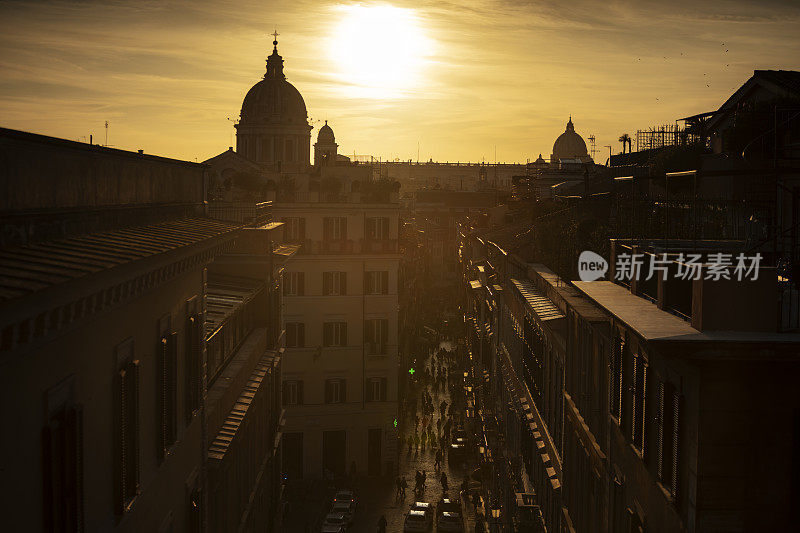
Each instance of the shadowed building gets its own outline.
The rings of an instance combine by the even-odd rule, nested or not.
[[[205,213],[206,167],[198,164],[1,129],[0,158],[5,165],[0,215],[4,227],[0,248],[0,397],[4,420],[13,425],[13,437],[2,440],[0,461],[3,523],[9,531],[207,531],[209,514],[225,514],[235,526],[214,529],[234,532],[240,523],[253,528],[270,527],[278,498],[280,342],[278,269],[287,254],[273,254],[270,234],[281,224],[269,224],[266,204],[245,223],[219,209],[213,219]],[[248,472],[231,483],[219,485],[216,465]]]

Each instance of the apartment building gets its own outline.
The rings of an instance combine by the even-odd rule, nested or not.
[[[483,414],[498,417],[501,439],[496,439],[494,456],[520,457],[507,481],[492,487],[493,494],[503,504],[509,527],[515,511],[510,494],[529,493],[542,516],[538,528],[561,531],[740,531],[788,529],[796,517],[790,501],[797,489],[797,399],[789,392],[800,371],[797,333],[781,331],[777,278],[774,269],[763,266],[758,280],[746,282],[722,279],[681,280],[670,277],[682,268],[681,253],[729,253],[741,242],[613,241],[610,265],[616,265],[616,254],[643,253],[645,273],[654,257],[667,253],[668,265],[657,277],[643,283],[614,281],[566,282],[541,264],[528,262],[485,237],[463,235],[464,282],[471,353],[489,380],[490,394],[485,397]]]
[[[3,531],[208,531],[208,513],[226,513],[234,526],[210,530],[238,531],[239,525],[267,527],[271,519],[267,514],[279,490],[277,440],[280,405],[276,398],[280,377],[279,277],[275,270],[288,256],[285,250],[272,251],[271,236],[281,225],[269,223],[266,204],[245,223],[226,216],[208,217],[204,207],[206,170],[203,165],[3,129],[0,133],[0,157],[6,165],[0,216],[4,229],[0,251],[1,402],[5,429],[0,463]],[[229,484],[216,483],[217,468],[247,470],[249,475]]]
[[[396,191],[382,182],[370,182],[371,170],[366,165],[345,164],[322,166],[309,179],[309,189],[280,197],[275,206],[275,219],[284,222],[283,243],[300,245],[298,254],[283,274],[283,310],[286,335],[286,351],[283,368],[284,402],[286,410],[284,461],[286,474],[291,478],[337,476],[354,471],[359,474],[378,475],[392,472],[396,464],[396,436],[394,424],[397,414],[398,298],[398,230],[399,208]]]

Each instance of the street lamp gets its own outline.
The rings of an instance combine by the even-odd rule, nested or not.
[[[491,513],[492,517],[495,522],[499,522],[501,513],[501,509],[497,507],[495,507],[491,509]]]

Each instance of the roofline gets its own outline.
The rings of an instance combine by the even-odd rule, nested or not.
[[[113,155],[130,157],[140,159],[170,163],[179,165],[192,166],[207,168],[209,165],[183,160],[107,147],[95,144],[91,144],[19,130],[0,127],[0,138],[9,138],[41,143],[51,144],[68,148],[86,151],[93,151]]]

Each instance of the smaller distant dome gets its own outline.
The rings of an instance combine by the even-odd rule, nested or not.
[[[327,144],[331,144],[335,143],[335,137],[332,128],[328,125],[326,120],[324,126],[319,130],[317,140],[318,143]]]

